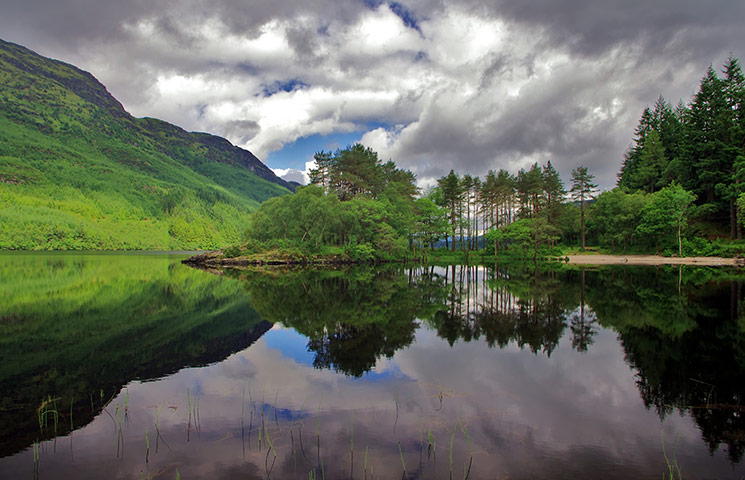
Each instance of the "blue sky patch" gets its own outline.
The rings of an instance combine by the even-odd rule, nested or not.
[[[269,348],[280,351],[283,356],[293,359],[296,363],[313,366],[314,354],[307,350],[308,337],[300,334],[293,329],[279,329],[277,330],[271,330],[265,334],[264,340]]]
[[[408,9],[403,5],[397,2],[390,2],[389,7],[393,13],[397,15],[403,22],[406,27],[413,29],[422,34],[419,24],[414,14]]]
[[[384,3],[382,0],[363,0],[364,5],[371,10],[377,10],[380,5]]]
[[[302,81],[298,79],[291,79],[286,81],[277,81],[271,84],[267,85],[263,85],[263,93],[265,97],[273,95],[281,91],[286,92],[291,92],[298,89],[303,89],[309,87],[309,85]]]
[[[312,160],[314,153],[321,151],[334,151],[339,148],[343,148],[356,142],[361,138],[363,132],[350,132],[348,133],[337,133],[326,135],[315,134],[300,138],[291,143],[285,144],[282,149],[269,153],[266,159],[265,163],[272,168],[291,168],[301,170],[305,170],[305,162]]]

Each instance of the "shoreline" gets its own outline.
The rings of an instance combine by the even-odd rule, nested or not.
[[[205,269],[236,268],[259,266],[339,266],[361,264],[391,263],[389,262],[360,262],[338,256],[307,258],[299,259],[280,255],[276,256],[272,255],[225,257],[222,250],[215,250],[194,255],[182,260],[181,263]],[[745,266],[745,259],[741,258],[709,257],[667,257],[656,255],[627,255],[591,254],[589,255],[567,255],[539,261],[558,261],[562,263],[577,265],[642,265],[647,266],[670,265],[722,266]]]
[[[568,264],[585,265],[688,265],[711,266],[741,266],[745,264],[742,259],[735,258],[713,257],[666,257],[655,255],[569,255],[565,257],[569,259]]]

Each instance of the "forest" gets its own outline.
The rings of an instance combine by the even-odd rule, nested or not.
[[[745,250],[741,241],[745,207],[745,80],[737,58],[729,58],[721,77],[710,67],[690,103],[673,107],[662,97],[642,114],[633,142],[621,165],[616,188],[599,192],[592,173],[584,165],[573,169],[567,186],[550,161],[511,173],[505,170],[489,171],[484,179],[453,171],[437,180],[437,185],[423,192],[417,188],[415,175],[389,162],[383,163],[375,152],[359,144],[332,152],[317,152],[310,184],[293,195],[269,199],[251,216],[245,246],[226,249],[227,256],[249,255],[274,249],[294,256],[336,255],[353,260],[428,258],[432,251],[462,257],[472,251],[491,256],[545,257],[588,248],[614,253],[655,253],[667,255],[741,255]]]

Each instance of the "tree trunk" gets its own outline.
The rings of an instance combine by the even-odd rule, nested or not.
[[[585,249],[585,232],[584,211],[584,200],[582,199],[580,200],[581,222],[581,250],[584,251]]]
[[[736,207],[734,199],[730,199],[730,235],[732,239],[737,238],[737,218]]]
[[[681,225],[682,221],[679,221],[678,224],[678,235],[679,253],[679,257],[682,257],[682,249],[681,230]]]

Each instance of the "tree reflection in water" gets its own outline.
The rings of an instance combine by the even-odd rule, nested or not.
[[[712,451],[725,443],[731,460],[739,463],[745,450],[745,424],[743,419],[745,390],[745,322],[742,317],[742,274],[708,268],[636,267],[573,268],[565,265],[544,263],[539,266],[499,266],[491,268],[467,266],[399,268],[358,268],[340,271],[316,270],[293,270],[271,275],[258,270],[241,272],[253,306],[267,321],[280,322],[309,337],[308,349],[315,354],[314,365],[358,377],[374,368],[377,361],[411,344],[420,321],[450,344],[483,340],[491,347],[504,348],[510,344],[550,357],[565,334],[576,352],[588,352],[601,326],[617,331],[629,365],[636,370],[642,401],[662,418],[675,411],[690,413],[702,430],[703,436]]]

